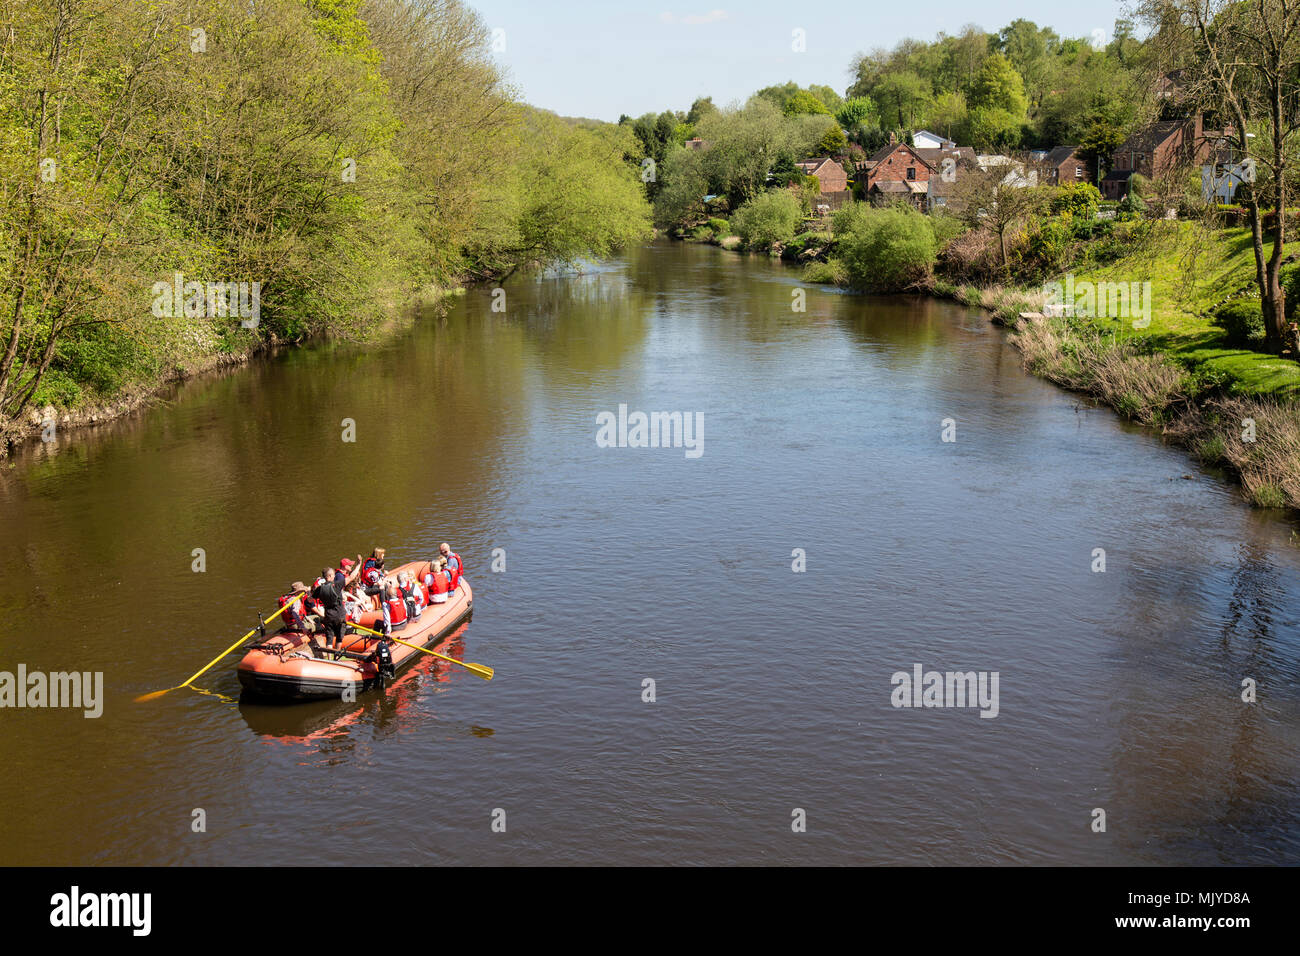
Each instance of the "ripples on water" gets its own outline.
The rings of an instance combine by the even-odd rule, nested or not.
[[[1299,555],[1279,517],[1246,509],[1235,491],[1153,437],[1022,373],[1017,354],[979,313],[931,300],[880,300],[807,287],[807,312],[791,311],[794,271],[700,246],[657,244],[606,266],[511,281],[504,315],[477,289],[382,349],[312,349],[183,388],[177,402],[0,471],[0,609],[6,622],[3,667],[105,670],[108,706],[97,722],[54,710],[5,712],[5,863],[721,863],[1293,863],[1300,859],[1297,794]],[[381,696],[283,709],[238,702],[232,659],[200,682],[217,696],[178,691],[145,706],[131,696],[177,683],[249,626],[289,582],[338,557],[384,543],[398,560],[427,556],[447,538],[468,558],[477,611],[452,652],[498,669],[490,684],[440,662],[420,663]],[[1000,672],[1000,714],[890,707],[891,674],[924,668]],[[704,451],[596,448],[595,415],[619,407],[704,413]],[[1240,702],[1242,678],[1259,681],[1259,703]],[[357,444],[339,442],[342,418],[357,421]],[[189,832],[193,808],[207,811],[208,833]],[[808,833],[791,833],[793,808],[807,811]],[[207,573],[189,571],[195,547],[207,550]],[[806,549],[807,572],[791,573],[792,549]],[[494,548],[505,548],[506,573],[489,572]],[[1096,807],[1107,810],[1107,833],[1089,830]],[[1091,572],[1094,548],[1106,549],[1106,573]],[[506,811],[507,833],[489,830],[496,808]],[[954,419],[957,441],[940,441],[943,419]],[[656,702],[641,701],[644,679],[656,681]]]

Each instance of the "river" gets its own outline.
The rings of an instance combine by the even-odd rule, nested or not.
[[[788,267],[703,246],[658,242],[582,272],[515,277],[500,295],[476,288],[382,347],[333,346],[294,351],[183,388],[163,407],[23,453],[0,467],[0,670],[103,672],[102,716],[71,709],[3,709],[0,862],[7,864],[1300,863],[1300,552],[1283,517],[1247,508],[1236,489],[1149,433],[1023,372],[1017,352],[981,312],[930,299],[861,297],[801,283]],[[176,685],[273,609],[276,595],[336,558],[383,545],[398,562],[429,556],[446,539],[466,558],[476,611],[452,650],[497,669],[492,683],[431,660],[356,702],[271,707],[240,700],[232,656],[188,689],[142,704],[133,696]],[[600,447],[596,418],[620,407],[702,421],[697,447]],[[984,673],[994,706],[896,707],[894,674],[925,670]]]

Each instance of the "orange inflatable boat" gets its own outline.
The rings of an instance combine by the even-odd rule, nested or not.
[[[366,633],[350,633],[344,638],[344,655],[337,657],[331,652],[316,653],[311,646],[311,634],[286,628],[250,647],[236,669],[244,691],[261,698],[298,699],[355,699],[355,695],[384,683],[376,654],[381,640]],[[451,636],[458,626],[472,618],[472,590],[463,576],[444,604],[428,604],[419,618],[412,619],[391,633],[393,638],[431,650]],[[414,659],[428,656],[395,641],[388,644],[394,671],[400,671]],[[409,563],[388,572],[393,575],[405,571],[421,579],[430,569],[429,561]],[[382,628],[382,612],[365,611],[356,623],[376,631]]]

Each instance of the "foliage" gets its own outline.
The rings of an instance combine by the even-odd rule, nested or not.
[[[891,291],[905,288],[927,277],[936,261],[937,243],[932,224],[928,218],[910,206],[897,206],[884,209],[857,209],[841,218],[837,230],[836,255],[843,263],[852,285],[877,291]]]
[[[1236,347],[1257,348],[1263,346],[1265,335],[1264,320],[1259,299],[1237,298],[1229,301],[1218,308],[1213,315],[1213,323],[1224,330],[1226,344]]]
[[[756,249],[766,249],[777,243],[788,243],[794,238],[802,220],[803,212],[799,199],[789,189],[777,189],[759,195],[739,207],[732,216],[731,225],[736,235],[740,236],[747,248]]]
[[[194,0],[188,3],[0,2],[0,316],[0,430],[33,402],[94,402],[257,348],[265,342],[321,334],[364,336],[387,320],[390,305],[426,285],[502,276],[522,263],[601,255],[647,234],[650,217],[638,171],[642,148],[630,129],[561,120],[517,104],[491,56],[488,31],[476,14],[457,0],[433,4],[408,0]],[[170,290],[178,272],[189,283],[238,282],[260,286],[258,325],[246,329],[199,293],[185,292],[181,303],[162,302],[154,285]],[[191,24],[203,24],[203,56],[191,49]]]

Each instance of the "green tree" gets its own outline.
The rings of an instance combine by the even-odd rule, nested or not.
[[[902,72],[885,76],[875,88],[872,97],[880,108],[882,123],[896,124],[898,128],[907,129],[914,127],[917,119],[923,115],[929,104],[931,95],[929,82],[914,73]]]
[[[983,109],[1003,111],[1018,123],[1023,120],[1028,109],[1022,77],[1003,53],[995,53],[986,59],[973,85],[969,99],[972,110]]]

